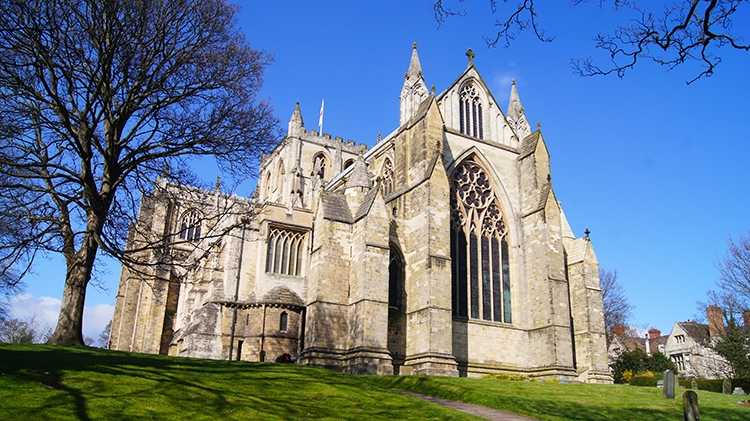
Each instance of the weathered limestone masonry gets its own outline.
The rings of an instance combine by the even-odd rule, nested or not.
[[[258,186],[252,200],[189,187],[160,184],[153,195],[142,199],[138,222],[131,228],[128,245],[134,250],[167,235],[183,241],[169,250],[143,251],[140,270],[122,269],[110,345],[114,349],[207,358],[273,362],[287,350],[301,364],[326,367],[354,374],[420,374],[463,376],[504,373],[587,382],[609,382],[598,263],[589,237],[575,238],[553,189],[549,152],[540,129],[532,132],[514,82],[506,115],[476,70],[471,50],[465,71],[439,95],[426,84],[415,45],[401,91],[399,126],[371,148],[305,129],[299,103],[290,117],[287,135],[261,160]]]

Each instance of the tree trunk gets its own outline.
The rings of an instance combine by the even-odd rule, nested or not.
[[[98,244],[92,239],[90,235],[86,235],[80,250],[71,258],[67,259],[67,272],[60,313],[55,331],[47,343],[58,345],[81,347],[86,346],[83,340],[82,327],[86,289],[91,277],[93,265],[98,248]]]

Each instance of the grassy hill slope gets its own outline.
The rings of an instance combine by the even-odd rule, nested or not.
[[[661,397],[661,389],[613,385],[582,385],[418,376],[390,376],[378,377],[350,376],[327,370],[301,366],[266,363],[231,362],[178,358],[92,349],[79,349],[42,345],[16,345],[0,344],[0,420],[119,420],[142,419],[165,420],[287,420],[310,419],[351,420],[477,420],[477,418],[421,401],[390,390],[395,388],[507,410],[545,420],[638,420],[661,421],[682,419],[682,399],[666,400]],[[750,408],[737,406],[740,397],[699,391],[701,420],[750,421]]]
[[[683,390],[676,390],[676,399],[663,399],[661,388],[622,385],[566,384],[543,383],[472,378],[453,379],[437,377],[413,376],[391,376],[372,379],[382,386],[412,391],[423,394],[496,408],[540,419],[553,421],[560,420],[619,420],[670,421],[683,420],[682,397]],[[739,400],[749,398],[702,391],[698,391],[700,414],[701,421],[750,421],[750,408],[737,405]]]
[[[121,420],[142,419],[165,420],[292,420],[303,419],[358,420],[432,419],[437,420],[478,420],[473,417],[412,398],[358,377],[350,376],[328,370],[282,364],[233,362],[177,358],[93,349],[79,349],[41,345],[14,345],[0,344],[0,420]]]

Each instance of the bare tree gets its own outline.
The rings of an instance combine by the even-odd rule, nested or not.
[[[722,358],[717,358],[716,366],[722,375],[737,376],[747,376],[750,372],[750,363],[747,358],[749,349],[747,344],[750,337],[750,327],[744,323],[743,313],[750,309],[750,233],[746,236],[742,236],[736,241],[730,236],[727,240],[727,251],[724,257],[716,260],[715,264],[720,274],[719,279],[716,283],[717,289],[708,291],[706,295],[706,301],[697,301],[697,308],[701,320],[705,318],[707,306],[715,305],[722,309],[724,328],[719,338],[711,341],[710,347]]]
[[[625,327],[628,326],[632,311],[634,307],[630,304],[625,295],[625,289],[622,283],[618,279],[618,275],[617,270],[608,270],[600,267],[599,277],[600,275],[600,285],[603,295],[603,302],[605,326],[607,341],[608,344],[612,338],[612,327],[618,325]]]
[[[750,309],[750,233],[746,236],[742,236],[736,241],[730,236],[727,241],[727,251],[725,256],[721,259],[716,261],[716,266],[719,271],[720,275],[717,285],[722,294],[733,297],[733,300],[736,304],[737,310],[745,310]]]
[[[632,17],[628,23],[615,28],[611,34],[597,34],[594,39],[596,48],[605,50],[610,59],[610,64],[605,67],[596,66],[591,58],[571,60],[574,72],[584,76],[615,74],[622,78],[628,69],[632,69],[640,59],[653,61],[670,69],[689,61],[696,61],[702,64],[702,69],[698,75],[687,83],[691,83],[702,77],[712,75],[716,66],[723,60],[717,54],[718,48],[725,47],[746,51],[750,50],[750,44],[743,43],[742,38],[732,31],[733,16],[741,6],[747,6],[748,0],[683,0],[675,1],[659,10],[652,10],[653,4],[644,7],[631,0],[612,0],[614,9],[627,9]],[[537,12],[538,8],[533,0],[521,0],[514,6],[508,4],[508,0],[488,0],[492,14],[499,13],[500,17],[494,25],[499,28],[496,35],[485,38],[488,46],[509,45],[519,32],[531,29],[538,39],[544,42],[554,41],[554,36],[548,36],[540,24]],[[466,16],[465,10],[455,10],[445,4],[444,0],[438,0],[433,3],[435,18],[440,26],[448,16]],[[571,5],[576,6],[589,0],[570,0]],[[598,5],[602,7],[606,0],[598,0]]]
[[[0,342],[9,343],[29,344],[36,343],[42,343],[48,340],[52,333],[50,328],[44,323],[38,319],[36,314],[23,319],[15,318],[0,319]]]
[[[268,103],[255,99],[262,84],[262,73],[272,58],[262,50],[252,50],[235,24],[236,7],[221,0],[190,1],[186,0],[9,0],[0,3],[0,186],[0,225],[12,228],[0,231],[0,275],[14,274],[6,282],[16,280],[30,269],[39,253],[61,253],[65,258],[64,290],[60,315],[50,343],[83,346],[82,319],[84,300],[97,254],[100,250],[128,265],[143,262],[131,257],[147,248],[161,248],[166,255],[172,236],[166,235],[135,248],[126,246],[126,232],[134,223],[140,195],[163,186],[198,182],[190,170],[191,159],[202,156],[214,156],[221,171],[238,181],[252,173],[261,150],[269,148],[278,139],[278,123]]]

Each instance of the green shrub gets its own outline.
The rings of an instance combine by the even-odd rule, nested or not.
[[[721,393],[722,389],[723,379],[714,380],[700,379],[695,379],[699,390]],[[687,389],[692,389],[692,380],[679,380],[679,385],[684,387]],[[731,379],[733,385],[734,387],[736,379]]]
[[[658,382],[658,381],[655,377],[651,376],[635,376],[631,378],[630,383],[631,386],[635,386],[656,387]]]
[[[741,387],[746,393],[750,393],[750,377],[741,377],[743,378],[739,378],[731,379],[732,384],[733,388],[736,387]]]

